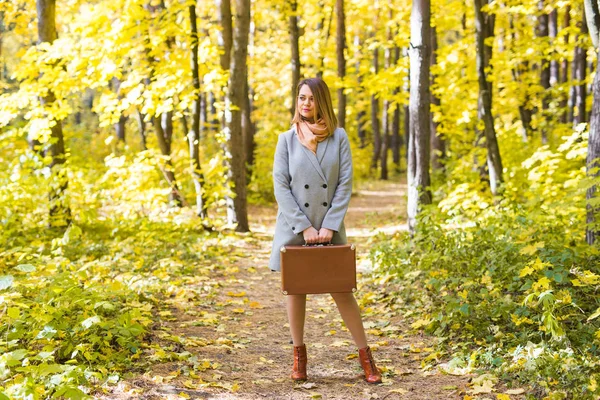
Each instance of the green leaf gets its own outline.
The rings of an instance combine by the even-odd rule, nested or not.
[[[20,271],[27,273],[36,271],[36,267],[34,265],[30,264],[21,264],[17,266],[14,268]]]
[[[19,308],[15,307],[10,307],[7,312],[8,316],[13,319],[18,319],[20,315],[20,311]]]
[[[0,392],[0,400],[9,400],[11,399],[2,392]]]
[[[5,276],[0,276],[0,290],[3,290],[8,288],[12,286],[14,279],[15,278],[11,275],[3,275]]]

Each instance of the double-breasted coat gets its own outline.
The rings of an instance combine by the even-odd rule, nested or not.
[[[347,243],[344,221],[352,191],[352,159],[348,136],[343,128],[336,128],[333,134],[318,144],[316,155],[299,142],[295,125],[289,130],[279,135],[274,161],[273,170],[274,191],[278,207],[272,250],[269,264],[269,268],[274,271],[280,271],[280,248],[284,245],[304,245],[303,231],[311,226],[318,230],[323,227],[334,231],[331,243],[342,244]]]

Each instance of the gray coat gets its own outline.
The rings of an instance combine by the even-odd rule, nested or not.
[[[343,220],[347,211],[352,189],[352,159],[348,137],[343,128],[337,128],[329,138],[318,144],[316,155],[300,143],[295,127],[279,135],[274,161],[273,170],[274,193],[278,204],[278,209],[269,268],[275,271],[280,271],[280,248],[284,245],[304,245],[303,231],[311,226],[318,230],[323,227],[335,231],[331,243],[340,244],[346,243],[346,234]]]

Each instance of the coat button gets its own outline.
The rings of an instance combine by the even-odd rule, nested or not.
[[[304,205],[305,207],[309,207],[309,203],[305,203]]]
[[[326,206],[329,204],[327,202],[323,202],[323,206],[327,207]]]
[[[292,227],[292,230],[295,230],[295,227]]]
[[[323,188],[327,188],[327,184],[323,184],[322,186]]]
[[[309,185],[307,184],[306,183],[304,187],[307,189],[309,188]]]

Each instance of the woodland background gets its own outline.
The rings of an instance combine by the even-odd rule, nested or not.
[[[201,245],[203,241],[249,231],[247,204],[274,204],[271,169],[277,135],[289,128],[298,79],[321,75],[331,88],[340,123],[350,135],[357,184],[379,179],[409,182],[408,214],[397,217],[408,222],[409,232],[377,237],[371,248],[375,279],[390,290],[387,301],[401,305],[414,330],[423,330],[439,338],[438,349],[423,367],[450,358],[449,371],[487,370],[506,379],[531,384],[533,398],[593,398],[599,394],[600,262],[596,233],[598,168],[593,164],[600,153],[592,108],[597,54],[591,39],[598,33],[598,5],[588,1],[588,19],[580,2],[567,0],[456,0],[410,1],[316,0],[297,1],[247,0],[204,2],[175,0],[51,1],[16,0],[0,2],[0,297],[0,398],[82,398],[93,389],[112,384],[138,360],[155,315],[152,306],[174,290],[172,281],[190,272],[188,264],[202,258],[218,261],[222,251]],[[180,263],[168,262],[175,251]]]

